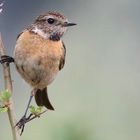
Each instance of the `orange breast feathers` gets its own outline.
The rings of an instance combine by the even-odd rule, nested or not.
[[[23,78],[29,83],[34,87],[40,88],[44,87],[52,82],[60,69],[61,62],[65,55],[65,52],[62,41],[53,41],[45,39],[36,34],[32,33],[28,31],[24,31],[19,37],[16,44],[14,55],[15,62],[17,69]]]
[[[23,55],[23,53],[25,53],[25,57],[31,57],[29,56],[36,57],[47,58],[47,57],[55,59],[59,59],[64,56],[64,51],[63,44],[61,40],[59,41],[54,41],[48,40],[43,38],[38,35],[28,31],[24,31],[19,37],[17,41],[16,48],[19,54]]]

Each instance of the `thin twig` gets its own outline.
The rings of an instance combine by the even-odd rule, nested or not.
[[[9,106],[8,110],[7,114],[8,112],[8,116],[11,127],[13,138],[13,140],[20,140],[20,137],[18,129],[15,127],[14,127],[16,124],[15,112],[14,110],[13,101],[11,97],[9,101]],[[2,64],[3,68],[3,72],[5,85],[5,89],[9,89],[8,90],[12,95],[12,83],[10,71],[10,65],[8,63],[4,63]],[[1,57],[1,56],[6,55],[6,51],[5,51],[1,36],[1,32],[0,35],[0,59]]]
[[[38,118],[48,110],[44,110],[43,112],[39,113],[35,114],[37,113],[33,114],[31,113],[27,118],[23,118],[17,123],[15,127],[16,127],[20,130],[21,129],[20,135],[22,135],[23,132],[25,127],[25,124],[31,121],[36,118]]]
[[[48,111],[46,110],[45,110],[37,115],[35,115],[28,120],[27,119],[26,123],[29,122],[34,119],[38,117],[39,117],[46,112]]]

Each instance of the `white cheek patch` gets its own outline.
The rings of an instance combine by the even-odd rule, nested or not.
[[[49,37],[47,33],[45,33],[40,29],[36,26],[32,29],[33,32],[41,36],[46,39]]]

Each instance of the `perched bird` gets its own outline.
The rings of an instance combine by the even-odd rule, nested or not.
[[[29,26],[21,33],[19,35],[17,38],[16,44],[14,52],[14,60],[17,70],[22,77],[33,89],[31,93],[30,99],[24,115],[17,125],[21,127],[22,125],[24,130],[24,124],[25,120],[27,120],[26,116],[29,105],[33,96],[35,96],[35,100],[38,106],[45,106],[47,109],[54,110],[54,109],[49,100],[47,92],[47,86],[52,83],[56,76],[59,71],[64,67],[66,51],[65,46],[61,38],[66,31],[68,26],[72,26],[77,24],[68,22],[67,18],[61,14],[57,12],[48,12],[41,15]]]
[[[68,26],[72,26],[77,24],[68,22],[67,18],[61,14],[57,12],[47,12],[37,17],[37,19],[21,33],[20,33],[17,39],[15,48],[14,53],[14,59],[17,70],[24,80],[29,84],[30,84],[33,89],[33,91],[31,96],[34,95],[35,97],[36,102],[38,106],[44,106],[50,110],[54,110],[54,109],[50,102],[48,98],[47,90],[47,86],[52,83],[52,82],[55,78],[58,72],[64,67],[66,51],[65,46],[61,38],[66,31]]]
[[[76,25],[77,24],[68,22],[67,18],[61,14],[57,12],[46,12],[38,17],[35,21],[18,35],[14,52],[14,58],[5,55],[1,57],[0,63],[9,63],[14,62],[16,66],[17,70],[22,77],[33,89],[24,115],[16,125],[17,127],[22,128],[21,135],[24,129],[24,125],[30,117],[26,117],[29,106],[33,96],[35,96],[35,100],[38,106],[45,106],[47,109],[54,110],[54,109],[49,100],[47,90],[48,85],[52,83],[56,76],[59,71],[64,67],[65,61],[66,49],[64,44],[61,38],[66,31],[67,27]]]

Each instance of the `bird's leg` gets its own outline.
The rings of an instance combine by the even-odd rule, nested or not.
[[[33,114],[31,114],[26,118],[24,115],[16,125],[16,127],[17,125],[19,129],[21,129],[20,135],[22,135],[23,132],[25,127],[25,123],[29,121],[27,120],[31,120],[29,119],[31,118]]]
[[[14,58],[10,57],[12,56],[2,55],[0,61],[1,64],[5,63],[9,63],[7,64],[14,62]]]
[[[28,110],[32,99],[34,95],[34,89],[31,93],[27,106],[25,112],[23,116],[16,125],[20,130],[21,128],[21,134],[20,134],[21,136],[24,130],[25,124],[31,117],[33,115],[31,114],[27,117],[26,118]]]

